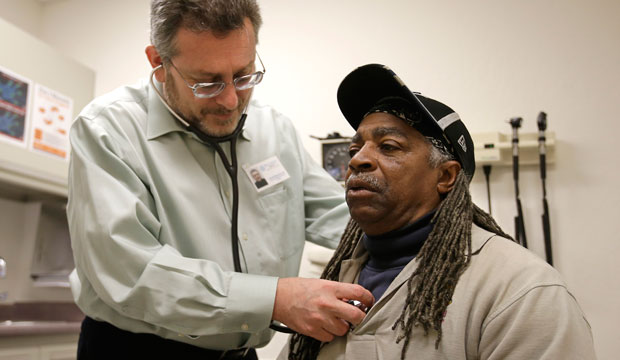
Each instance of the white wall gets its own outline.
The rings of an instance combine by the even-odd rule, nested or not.
[[[619,353],[620,283],[615,276],[619,269],[617,258],[620,253],[620,190],[617,185],[620,179],[615,152],[616,134],[620,133],[619,113],[620,83],[620,2],[614,0],[450,1],[392,0],[388,1],[352,0],[327,1],[262,0],[264,23],[260,36],[260,52],[267,68],[267,75],[255,94],[293,118],[312,155],[319,160],[319,145],[309,135],[324,135],[335,130],[348,135],[352,133],[338,111],[335,95],[340,80],[356,66],[377,61],[391,66],[412,89],[441,100],[457,110],[472,132],[495,131],[509,132],[508,119],[514,116],[524,116],[523,131],[534,132],[537,112],[545,110],[549,117],[549,130],[555,132],[557,161],[547,173],[555,263],[584,310],[592,326],[599,359],[615,359]],[[149,70],[143,51],[148,42],[148,0],[66,0],[46,4],[40,32],[42,38],[97,71],[97,95],[146,75]],[[540,184],[537,167],[522,167],[521,188],[528,237],[532,250],[542,256]],[[505,230],[513,234],[514,198],[510,168],[494,168],[492,175],[493,213]],[[484,182],[480,170],[472,185],[474,200],[486,209]]]
[[[40,33],[40,25],[42,20],[43,8],[42,3],[37,0],[0,0],[0,17],[29,33],[36,36]]]
[[[96,71],[97,75],[95,94],[100,95],[126,83],[132,83],[136,80],[147,75],[150,70],[144,51],[149,42],[149,0],[47,0],[44,9],[44,15],[40,34],[41,38]]]

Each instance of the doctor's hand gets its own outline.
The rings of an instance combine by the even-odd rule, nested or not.
[[[364,319],[365,313],[357,307],[347,303],[346,300],[358,300],[370,308],[374,302],[374,298],[370,291],[357,284],[350,284],[318,279],[296,278],[280,278],[278,282],[272,319],[283,323],[296,332],[310,336],[322,342],[329,342],[336,336],[341,336],[347,333],[351,324],[356,326]]]

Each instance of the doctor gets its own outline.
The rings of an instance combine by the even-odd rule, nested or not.
[[[360,286],[323,280],[295,278],[306,238],[322,246],[335,247],[348,218],[342,187],[309,158],[289,119],[269,107],[251,99],[252,88],[259,84],[267,70],[255,49],[261,18],[256,0],[154,0],[151,5],[151,44],[145,51],[152,68],[151,79],[116,90],[93,101],[79,115],[71,130],[72,157],[70,166],[68,215],[76,268],[70,278],[75,301],[87,316],[83,322],[78,351],[78,358],[160,358],[257,359],[253,348],[265,345],[274,333],[268,329],[273,319],[284,323],[294,330],[325,342],[345,333],[351,324],[361,323],[365,313],[341,300],[357,299],[371,306],[372,294]],[[250,170],[259,168],[269,185],[257,189]]]

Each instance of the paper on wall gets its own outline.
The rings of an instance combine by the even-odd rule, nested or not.
[[[30,148],[35,151],[43,152],[68,160],[69,144],[68,134],[72,118],[73,104],[73,99],[58,92],[38,84],[35,85],[33,100],[31,140],[31,144]]]
[[[26,139],[28,124],[28,116],[29,94],[31,87],[32,81],[14,73],[7,69],[0,67],[0,141],[7,142],[25,147],[27,143]]]

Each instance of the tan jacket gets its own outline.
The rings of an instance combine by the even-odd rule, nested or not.
[[[558,272],[538,257],[516,243],[488,232],[474,225],[472,231],[472,251],[480,253],[473,256],[469,266],[459,280],[442,326],[443,336],[438,349],[434,348],[437,335],[432,329],[426,337],[421,326],[413,329],[406,359],[495,359],[499,360],[562,359],[595,359],[591,329],[574,297],[567,289]],[[406,281],[417,267],[417,260],[412,260],[394,280],[379,301],[371,308],[363,322],[345,336],[337,338],[323,347],[319,355],[320,360],[363,359],[400,359],[403,342],[395,343],[400,331],[391,329],[403,308],[407,290]],[[360,241],[351,259],[343,263],[340,278],[342,282],[356,282],[361,268],[369,256]]]

